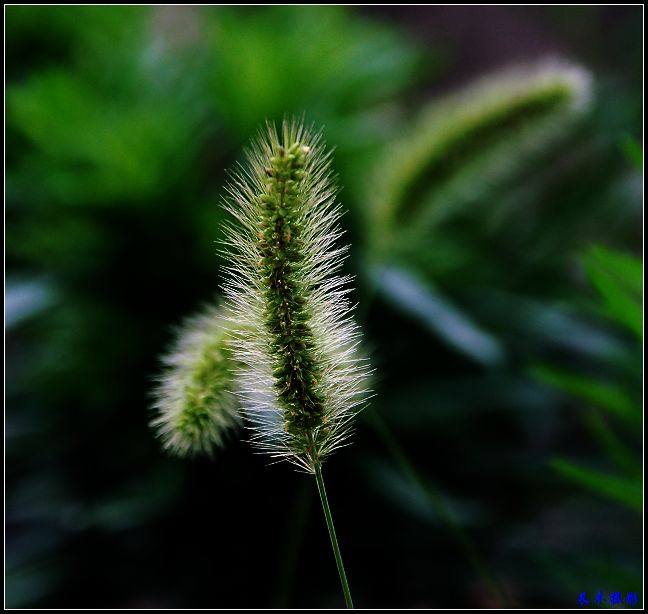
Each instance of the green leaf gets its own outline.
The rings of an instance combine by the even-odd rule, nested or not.
[[[52,285],[43,279],[33,278],[22,278],[10,277],[5,280],[5,331],[9,330],[36,315],[40,314],[54,303],[56,299],[56,292]]]
[[[641,172],[643,171],[643,151],[641,146],[631,135],[625,134],[621,141],[621,146],[628,159],[635,167],[635,168]]]
[[[609,474],[586,468],[561,458],[556,458],[551,463],[552,468],[560,474],[598,494],[622,503],[631,508],[638,510],[642,509],[643,492],[641,478],[633,479]]]
[[[641,339],[643,338],[643,310],[642,306],[643,286],[643,264],[638,258],[599,246],[590,249],[585,255],[584,262],[588,277],[603,299],[605,313],[631,330]]]
[[[576,397],[594,406],[605,410],[621,418],[627,422],[635,425],[640,423],[642,415],[640,409],[624,389],[611,383],[598,381],[589,376],[571,372],[566,370],[551,366],[538,364],[531,367],[529,371],[532,376],[541,381],[568,394]]]
[[[396,307],[419,321],[434,334],[460,352],[478,362],[488,365],[501,364],[505,357],[504,349],[496,337],[484,330],[456,305],[430,284],[406,270],[392,266],[376,270],[376,281],[382,294]]]
[[[633,475],[641,472],[641,457],[636,458],[632,450],[626,446],[605,421],[598,412],[594,411],[586,417],[586,422],[589,430],[609,459],[613,463],[622,471],[628,474]]]

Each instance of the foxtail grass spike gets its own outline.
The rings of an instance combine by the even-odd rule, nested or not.
[[[236,364],[232,361],[231,340],[232,334],[226,309],[219,307],[210,307],[200,314],[187,319],[178,330],[176,339],[168,354],[162,358],[163,369],[153,394],[156,414],[151,423],[166,450],[175,455],[185,457],[203,454],[211,456],[216,449],[223,446],[229,431],[235,429],[240,422],[236,392],[235,372]]]
[[[330,169],[330,153],[325,149],[321,136],[296,121],[284,120],[279,131],[270,123],[260,134],[247,153],[247,163],[234,174],[228,188],[227,209],[236,220],[228,229],[225,247],[230,264],[225,289],[233,315],[231,324],[239,332],[233,346],[234,357],[243,365],[239,374],[243,410],[253,431],[252,440],[275,458],[288,460],[309,473],[314,473],[323,460],[347,440],[353,416],[367,398],[366,381],[369,369],[358,353],[359,333],[351,318],[346,285],[349,279],[338,274],[347,250],[336,245],[342,233],[337,223],[341,214]]]
[[[437,222],[461,205],[483,197],[498,184],[532,161],[535,156],[566,135],[588,108],[592,90],[590,73],[579,67],[556,59],[547,59],[533,63],[516,66],[484,77],[460,90],[433,103],[414,124],[410,133],[389,148],[376,174],[369,211],[371,218],[372,240],[374,251],[385,253],[396,243],[410,241],[410,233],[426,233]]]

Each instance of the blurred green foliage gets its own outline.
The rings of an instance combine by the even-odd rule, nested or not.
[[[357,276],[359,313],[377,370],[376,395],[349,448],[329,462],[327,482],[350,581],[359,607],[485,607],[495,605],[574,607],[580,590],[639,590],[641,574],[640,476],[642,269],[635,256],[641,247],[642,195],[636,140],[641,128],[642,85],[635,65],[624,60],[641,52],[640,8],[485,8],[485,29],[512,15],[527,28],[552,32],[595,77],[592,104],[580,120],[553,138],[538,129],[543,146],[530,152],[511,134],[497,143],[497,155],[512,173],[487,163],[489,151],[459,147],[451,172],[428,174],[423,159],[417,169],[417,195],[391,227],[375,224],[382,174],[406,161],[393,156],[414,141],[436,136],[427,114],[454,101],[447,83],[467,83],[476,74],[459,49],[433,29],[443,15],[449,31],[462,32],[474,7],[441,8],[8,6],[6,10],[6,538],[7,607],[330,607],[341,606],[324,523],[310,510],[308,485],[286,468],[269,468],[241,441],[212,462],[171,460],[161,455],[148,427],[151,380],[171,336],[170,327],[212,297],[219,283],[220,195],[228,169],[259,124],[293,112],[325,128],[326,141],[334,147],[352,252],[347,271]],[[465,101],[469,112],[484,109],[478,93]],[[442,194],[458,195],[461,206],[446,206]],[[381,236],[396,237],[398,250],[379,243]],[[423,218],[440,203],[444,214]],[[597,44],[575,33],[584,27]],[[408,193],[396,179],[393,193]]]
[[[641,458],[643,427],[643,347],[643,265],[640,259],[631,255],[599,246],[591,246],[582,259],[589,281],[596,290],[596,296],[585,303],[584,308],[602,321],[612,323],[619,336],[619,345],[615,353],[600,355],[594,362],[582,358],[578,366],[586,372],[575,372],[574,368],[547,364],[534,366],[530,372],[542,382],[563,392],[567,398],[578,400],[582,405],[582,422],[597,448],[585,463],[558,457],[550,461],[550,467],[567,480],[599,496],[615,501],[640,514],[643,509],[643,466]],[[607,560],[599,570],[609,577],[618,573],[617,581],[628,591],[638,584],[638,570],[625,569],[625,573],[618,574],[619,563]],[[592,573],[589,560],[572,562],[572,570],[561,569],[553,562],[551,572],[555,575],[582,578]]]
[[[643,484],[642,467],[639,457],[640,439],[637,434],[642,433],[643,414],[642,409],[642,370],[637,370],[642,362],[643,350],[641,346],[643,325],[642,300],[643,268],[641,259],[597,246],[591,248],[585,255],[584,264],[591,282],[598,292],[599,297],[593,308],[600,316],[617,322],[637,337],[625,341],[625,352],[606,365],[603,374],[615,376],[615,382],[601,381],[601,374],[594,375],[574,373],[563,368],[544,366],[535,367],[533,373],[541,380],[583,401],[586,405],[596,408],[587,418],[587,423],[601,449],[601,457],[607,457],[609,464],[622,471],[620,476],[587,468],[563,459],[555,459],[551,464],[558,472],[600,494],[621,502],[641,512],[643,501]],[[622,438],[618,436],[609,422],[615,419],[625,428]],[[596,409],[608,413],[607,419],[597,414]]]
[[[620,323],[630,330],[641,340],[643,339],[643,311],[642,307],[643,285],[643,268],[641,259],[601,248],[597,247],[590,250],[586,258],[586,265],[588,276],[591,282],[598,291],[602,299],[602,312]]]

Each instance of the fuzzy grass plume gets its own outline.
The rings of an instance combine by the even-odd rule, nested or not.
[[[230,265],[225,290],[233,316],[232,325],[239,332],[233,346],[234,356],[243,366],[239,374],[242,404],[254,432],[253,441],[274,457],[289,461],[314,474],[325,457],[342,444],[349,433],[351,419],[367,397],[365,384],[368,372],[366,362],[358,356],[358,330],[351,318],[345,277],[337,275],[348,248],[335,246],[342,233],[337,223],[342,211],[335,201],[335,190],[330,171],[330,153],[325,150],[321,137],[297,121],[284,120],[280,131],[270,124],[260,134],[247,153],[247,163],[234,174],[228,188],[229,196],[226,207],[239,224],[230,224],[225,244]]]
[[[420,115],[409,134],[389,148],[376,174],[370,212],[373,249],[378,253],[387,253],[396,244],[415,244],[414,237],[427,236],[432,227],[458,208],[490,194],[495,187],[535,160],[536,156],[568,134],[587,109],[592,93],[591,77],[587,71],[573,64],[555,59],[545,59],[533,63],[514,66],[483,78],[435,102]]]
[[[212,455],[215,449],[222,446],[228,433],[239,425],[238,400],[235,391],[235,364],[232,360],[231,343],[231,330],[225,308],[220,307],[209,307],[200,314],[187,319],[178,330],[176,339],[168,354],[162,360],[164,368],[154,392],[156,417],[150,423],[162,441],[165,449],[179,457],[194,456],[200,454]]]

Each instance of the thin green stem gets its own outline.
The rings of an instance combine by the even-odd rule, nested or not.
[[[324,484],[320,462],[315,466],[315,473],[317,485],[324,512],[331,542],[341,582],[347,608],[353,609],[353,604],[348,583],[345,572],[329,505]]]

